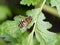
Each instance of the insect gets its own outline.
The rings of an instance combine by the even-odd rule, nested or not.
[[[30,16],[27,17],[20,21],[18,27],[19,25],[22,29],[22,32],[25,32],[26,30],[27,25],[32,21],[32,17]]]

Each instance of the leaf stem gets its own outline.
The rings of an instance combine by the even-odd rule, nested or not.
[[[44,11],[53,15],[54,16],[59,17],[57,9],[51,7],[45,4],[43,8],[43,12]]]
[[[45,4],[46,0],[44,0],[40,8],[39,15],[41,11],[42,11],[43,7]]]
[[[38,17],[38,16],[41,12],[45,4],[46,0],[44,0],[42,4],[39,8],[40,8],[38,14],[37,13],[36,18]]]
[[[42,10],[44,5],[45,5],[46,0],[44,0],[41,6],[37,15],[36,16],[35,24],[32,32],[33,34],[34,32],[36,29],[35,30],[36,26],[37,19],[40,14]]]

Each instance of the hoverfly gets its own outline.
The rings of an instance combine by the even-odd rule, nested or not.
[[[25,32],[26,30],[27,25],[32,21],[32,17],[30,16],[29,16],[25,18],[20,21],[18,26],[22,28],[22,32]]]

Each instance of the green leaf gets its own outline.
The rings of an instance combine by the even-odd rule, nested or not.
[[[37,16],[40,10],[39,10],[41,8],[29,10],[26,13],[28,16],[31,16],[33,19],[32,22],[29,25],[28,27],[34,24],[33,23],[36,21]],[[49,28],[52,26],[51,24],[49,25],[49,23],[47,22],[45,24],[44,22],[41,22],[39,21],[39,22],[43,24],[43,26],[45,26],[44,28],[46,27],[47,28],[48,26],[51,26]],[[40,16],[40,19],[37,20],[44,20],[45,19],[45,16],[43,15]],[[43,23],[44,23],[44,24]],[[46,24],[47,24],[47,25]],[[42,26],[42,25],[41,26]]]
[[[17,43],[17,39],[21,34],[21,32],[18,26],[18,23],[15,21],[7,21],[3,23],[0,25],[0,37],[5,37],[5,39],[3,40],[10,41],[13,43],[15,43],[13,42]]]
[[[12,42],[12,45],[55,45],[56,42],[57,42],[57,36],[56,33],[53,33],[53,32],[49,32],[48,29],[50,29],[52,26],[49,22],[43,21],[45,18],[44,14],[41,12],[42,8],[45,2],[44,1],[42,6],[41,9],[40,8],[37,8],[37,9],[33,9],[26,12],[27,15],[32,17],[32,20],[30,24],[28,24],[28,26],[26,28],[29,29],[34,24],[33,28],[30,34],[29,34],[29,32],[26,31],[26,32],[22,33],[21,30],[22,28],[18,27],[18,25],[20,22],[23,19],[26,17],[20,15],[19,16],[14,17],[14,21],[7,21],[5,22],[0,25],[0,36],[5,37],[5,40],[11,41]],[[35,2],[34,1],[37,1],[37,0],[34,0],[34,1],[33,0],[22,0],[22,4],[26,5],[26,4],[29,6],[30,5],[32,4],[33,5],[34,4],[35,5]],[[35,43],[35,39],[37,39]],[[33,3],[31,1],[33,1]],[[27,1],[27,2],[24,1]],[[27,2],[29,2],[27,3]],[[34,38],[36,38],[34,39]],[[40,0],[39,0],[40,1]],[[45,0],[46,1],[46,0]],[[53,43],[52,43],[53,42]],[[36,43],[36,44],[35,44]]]
[[[22,40],[26,39],[25,38],[29,33],[27,31],[23,33],[22,34],[21,29],[22,28],[18,27],[18,25],[22,18],[23,20],[24,16],[19,15],[19,16],[14,17],[14,21],[6,21],[0,25],[0,37],[5,37],[5,39],[4,40],[13,42],[12,43],[12,45],[16,45],[15,44],[17,45],[20,44],[18,45],[22,44]]]
[[[48,4],[50,4],[50,0],[46,0],[46,4],[50,5]]]
[[[40,45],[54,45],[56,43],[57,39],[57,35],[55,33],[51,32],[50,33],[47,29],[51,28],[53,26],[48,22],[43,21],[45,18],[44,14],[40,12],[39,14],[40,8],[36,9],[34,9],[27,11],[27,15],[32,16],[33,20],[33,21],[31,22],[35,24],[32,31],[34,33],[35,32],[36,39],[40,42]],[[52,42],[53,42],[53,43],[52,44]]]
[[[4,23],[0,25],[0,36],[4,37],[8,37],[6,39],[8,40],[12,38],[13,36],[13,38],[17,38],[19,36],[18,33],[20,33],[19,26],[18,28],[18,23],[17,23],[14,21],[8,21],[4,22]],[[10,38],[9,39],[9,37],[10,37]]]
[[[33,45],[34,44],[33,41],[33,34],[31,33],[24,41],[23,39],[23,44],[21,45]]]
[[[0,45],[6,45],[6,44],[0,37]]]
[[[7,19],[8,16],[12,16],[11,15],[10,9],[6,6],[4,6],[0,5],[0,21],[2,21],[6,19]]]
[[[56,34],[50,32],[45,30],[46,31],[41,31],[36,29],[35,33],[36,35],[37,40],[40,42],[40,45],[55,45],[56,41],[57,43],[57,38]],[[53,39],[52,40],[52,38],[53,38]],[[52,42],[53,42],[53,43],[52,44]]]
[[[18,23],[23,19],[26,17],[20,15],[19,16],[15,16],[14,19],[14,21],[18,22]]]
[[[20,3],[24,5],[26,5],[30,6],[32,4],[33,5],[37,5],[40,0],[22,0]]]
[[[51,4],[52,8],[54,6],[56,6],[58,12],[59,18],[60,16],[60,0],[51,0]]]
[[[60,34],[57,34],[58,38],[58,40],[55,45],[60,45]]]

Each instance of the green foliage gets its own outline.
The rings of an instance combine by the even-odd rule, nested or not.
[[[18,20],[22,18],[24,17],[22,16],[18,16],[14,17],[14,19],[16,21],[7,21],[0,25],[0,35],[1,37],[5,37],[5,39],[3,40],[10,41],[11,41],[13,45],[19,43],[17,42],[21,42],[21,40],[23,40],[29,33],[28,32],[22,33],[20,29],[20,27],[18,27],[19,21],[21,20]],[[23,35],[23,36],[22,37],[22,35]],[[18,38],[18,39],[17,40],[17,38]],[[18,19],[18,18],[19,18],[19,19]]]
[[[15,33],[17,33],[15,32],[19,30],[16,22],[12,21],[7,21],[3,23],[0,28],[2,34],[0,35],[9,34],[13,37],[17,36],[16,35]],[[3,34],[3,32],[4,32],[4,33]]]
[[[48,4],[50,4],[50,0],[46,0],[46,4],[50,5]]]
[[[58,40],[56,44],[54,45],[60,45],[60,34],[56,34],[58,35],[58,39],[57,37]]]
[[[20,14],[23,14],[23,15],[19,15],[14,17],[12,21],[11,20],[8,20],[2,23],[2,24],[0,24],[0,37],[5,37],[5,39],[4,39],[5,41],[10,41],[11,45],[56,45],[57,40],[58,41],[58,37],[57,34],[49,31],[48,29],[50,29],[52,27],[52,24],[50,24],[49,22],[46,21],[44,21],[46,18],[42,12],[43,7],[45,5],[45,3],[49,5],[50,2],[50,0],[21,0],[21,2],[20,2],[22,5],[26,5],[29,6],[32,5],[36,7],[34,9],[29,10],[26,12],[26,15],[24,15],[25,14],[26,9],[25,10],[23,8],[18,9],[18,10]],[[0,6],[0,20],[4,20],[8,18],[8,16],[10,16],[11,14],[10,10],[9,10],[9,8],[5,6]],[[31,16],[32,17],[32,21],[27,25],[27,27],[25,27],[26,28],[26,31],[23,30],[23,28],[18,26],[21,20],[24,19],[26,16]],[[59,0],[51,0],[51,4],[52,6],[56,6],[58,10],[59,13],[59,6],[60,6],[60,4],[59,3],[60,3]],[[0,43],[1,45],[4,45],[4,44]],[[33,26],[33,29],[30,29]],[[31,32],[30,30],[32,30]],[[23,33],[22,31],[24,31]],[[57,44],[58,45],[59,43]],[[39,7],[37,8],[37,7]],[[54,1],[54,2],[53,2]],[[59,3],[58,2],[59,2]],[[59,5],[58,4],[59,4]],[[17,9],[16,9],[17,10]],[[15,11],[15,10],[14,10]],[[30,30],[29,30],[30,29]],[[29,32],[30,31],[30,32]]]
[[[47,31],[47,29],[51,28],[52,25],[48,22],[43,21],[45,18],[43,14],[43,13],[38,14],[39,10],[40,9],[37,9],[29,11],[28,10],[27,14],[35,18],[33,18],[33,23],[35,23],[34,27],[32,32],[35,32],[35,36],[40,43],[40,45],[55,45],[55,44],[57,40],[57,35],[54,33]],[[34,39],[32,37],[33,33],[31,33],[31,37],[30,38]],[[31,45],[33,45],[32,43]],[[37,17],[38,17],[38,18],[37,19]],[[52,40],[52,38],[53,38],[53,39]],[[53,43],[52,44],[52,42],[53,42]]]
[[[53,6],[57,6],[56,7],[60,18],[60,0],[51,0],[51,4],[52,8]]]
[[[28,16],[32,16],[33,19],[31,23],[32,24],[35,23],[32,32],[28,35],[28,33],[26,32],[27,34],[25,35],[25,32],[24,35],[22,35],[23,33],[21,32],[20,28],[18,27],[19,21],[24,18],[24,16],[16,16],[14,19],[15,21],[7,21],[0,25],[0,34],[1,34],[1,36],[4,36],[6,37],[5,40],[9,40],[10,41],[13,42],[13,45],[15,42],[18,42],[19,45],[21,43],[22,45],[34,45],[34,39],[33,38],[34,38],[34,32],[35,32],[35,36],[39,43],[40,42],[41,45],[42,45],[42,43],[45,43],[43,45],[53,44],[52,45],[55,44],[57,37],[56,37],[56,34],[52,33],[51,32],[47,31],[47,29],[51,28],[52,25],[48,22],[43,21],[45,18],[43,14],[38,12],[40,12],[40,8],[37,9],[29,10],[29,11],[27,11],[27,14]],[[28,27],[31,27],[31,25],[28,25]],[[20,17],[20,20],[19,20]],[[36,17],[34,18],[34,17]],[[37,17],[39,17],[37,18]],[[17,39],[17,38],[19,38]],[[52,39],[52,38],[54,38]],[[17,41],[17,40],[19,40]],[[27,36],[28,35],[28,36]],[[26,39],[25,39],[26,38]],[[53,42],[53,43],[52,43]]]
[[[30,6],[32,4],[33,5],[37,5],[37,3],[41,0],[22,0],[20,3],[24,5],[28,4],[26,5]]]
[[[11,15],[10,9],[6,6],[4,6],[0,5],[0,22],[6,19],[7,19],[7,17]]]

